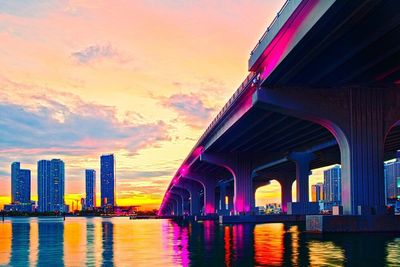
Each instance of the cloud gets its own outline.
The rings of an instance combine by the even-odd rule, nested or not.
[[[14,1],[0,0],[0,14],[2,13],[11,15],[19,17],[40,17],[44,15],[53,10],[61,8],[63,5],[67,4],[67,1],[52,0],[42,1],[29,0],[21,1]]]
[[[145,147],[151,146],[160,141],[169,140],[167,124],[161,121],[153,123],[142,123],[138,124],[119,121],[116,116],[116,109],[112,107],[82,102],[76,102],[74,107],[70,107],[57,101],[41,97],[41,105],[34,107],[29,107],[8,103],[0,103],[0,115],[0,153],[27,154],[41,154],[45,153],[71,155],[82,155],[104,151],[108,151],[120,149],[125,149],[132,154]]]
[[[121,63],[129,61],[129,59],[128,58],[123,56],[119,51],[110,45],[94,45],[86,47],[82,50],[72,53],[71,56],[78,62],[82,64],[87,64],[98,61],[106,59],[112,59],[116,60]]]
[[[193,94],[175,94],[161,101],[162,105],[173,110],[178,113],[180,119],[182,119],[185,123],[191,127],[196,128],[204,128],[210,120],[214,109],[206,107],[201,99],[197,95]]]

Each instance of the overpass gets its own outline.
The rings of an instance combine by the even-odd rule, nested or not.
[[[280,184],[283,210],[293,214],[313,214],[315,203],[309,202],[309,186],[308,177],[311,169],[340,163],[342,167],[342,197],[343,213],[347,215],[369,215],[386,213],[383,161],[393,158],[399,147],[400,129],[400,38],[400,0],[288,0],[261,38],[251,53],[249,61],[249,74],[205,131],[176,172],[167,189],[159,211],[160,215],[175,214],[233,214],[248,215],[253,212],[256,189],[276,179]],[[297,180],[297,200],[292,200],[292,183]]]

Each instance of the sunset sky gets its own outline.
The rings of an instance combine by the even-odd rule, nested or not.
[[[39,159],[61,158],[66,164],[66,205],[84,196],[84,168],[97,169],[97,188],[99,192],[99,158],[101,154],[112,153],[116,154],[117,170],[117,205],[135,204],[147,209],[158,207],[170,179],[209,123],[247,75],[247,62],[250,52],[285,1],[283,0],[229,1],[154,1],[84,1],[65,0],[31,1],[0,1],[0,204],[8,203],[10,199],[10,163],[20,160],[22,167],[32,170],[32,199],[37,199],[37,177],[36,164]],[[275,182],[257,193],[258,205],[278,201],[279,186]],[[321,170],[311,178],[311,183],[321,179]]]

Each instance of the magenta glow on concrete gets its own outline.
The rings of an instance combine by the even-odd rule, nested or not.
[[[258,72],[261,72],[261,80],[266,79],[282,60],[287,53],[289,48],[292,47],[292,43],[299,30],[306,21],[307,17],[311,15],[313,10],[317,5],[319,1],[317,0],[308,1],[303,8],[301,4],[298,8],[299,11],[294,13],[295,17],[291,22],[292,23],[287,22],[282,28],[262,54],[260,58],[261,63],[258,67]]]

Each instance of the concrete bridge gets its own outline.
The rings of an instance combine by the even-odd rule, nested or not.
[[[286,2],[251,53],[249,61],[249,74],[207,129],[177,171],[167,189],[159,211],[160,215],[204,214],[209,215],[251,215],[255,204],[255,190],[273,180],[277,180],[281,186],[282,210],[291,214],[314,214],[316,203],[309,202],[309,174],[312,169],[339,163],[342,167],[342,202],[344,215],[380,215],[386,212],[383,162],[394,157],[400,145],[400,0],[291,0]],[[297,199],[292,201],[292,183],[297,180]]]

